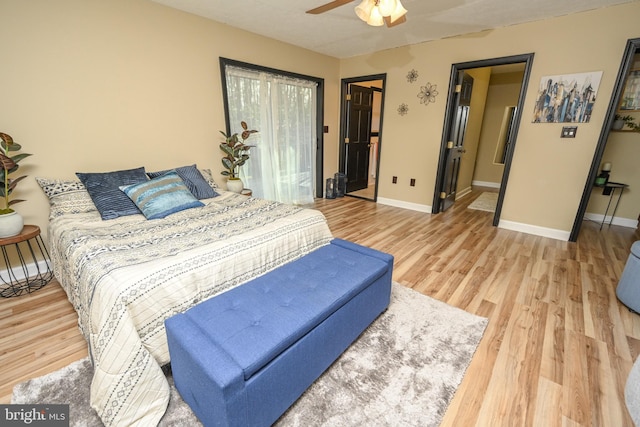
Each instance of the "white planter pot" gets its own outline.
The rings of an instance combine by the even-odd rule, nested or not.
[[[625,122],[621,120],[615,120],[612,126],[613,131],[614,130],[622,130],[624,126]]]
[[[241,179],[239,178],[231,179],[231,178],[227,180],[227,189],[232,192],[239,193],[244,189],[244,185]]]
[[[24,223],[21,215],[16,212],[12,212],[12,213],[0,215],[0,238],[10,237],[17,235],[22,231]]]

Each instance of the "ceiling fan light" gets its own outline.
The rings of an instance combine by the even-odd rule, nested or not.
[[[393,23],[397,20],[403,17],[407,12],[407,11],[403,6],[401,3],[401,0],[396,0],[396,6],[395,10],[391,13],[390,18],[390,22]]]
[[[380,12],[379,8],[377,6],[372,9],[372,10],[370,15],[367,21],[366,21],[368,25],[375,26],[380,26],[384,25],[384,19]]]
[[[358,17],[365,22],[368,21],[374,6],[375,5],[374,0],[363,0],[359,5],[355,7],[355,12]]]
[[[396,9],[397,7],[397,0],[379,0],[378,3],[378,8],[380,12],[380,14],[384,17],[390,16]]]

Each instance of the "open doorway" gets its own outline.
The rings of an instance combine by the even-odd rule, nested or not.
[[[384,96],[386,74],[381,74],[342,79],[340,149],[339,164],[340,170],[346,177],[346,195],[373,201],[377,201],[378,179],[382,138],[382,131]]]
[[[603,162],[608,164],[612,159],[604,157],[609,148],[614,148],[610,152],[617,152],[620,160],[627,162],[626,173],[622,175],[617,175],[620,165],[613,164],[616,174],[611,173],[612,181],[628,181],[629,184],[638,182],[637,154],[634,154],[637,146],[635,138],[638,135],[616,133],[611,130],[617,114],[634,116],[635,123],[639,121],[640,109],[636,109],[637,104],[630,108],[624,106],[625,83],[630,73],[640,68],[640,38],[628,40],[625,48],[616,82],[593,158],[589,174],[587,178],[580,203],[569,238],[574,243],[577,239],[591,198],[597,194],[607,200],[606,188],[601,191],[594,187]],[[604,214],[601,224],[614,220],[615,208],[609,220],[607,216],[608,206],[600,211]],[[631,209],[635,209],[636,213],[640,211],[640,206],[632,202]],[[608,147],[609,142],[619,145],[617,147]],[[620,196],[626,189],[620,189]],[[632,136],[633,142],[627,139]],[[607,169],[612,167],[611,162]],[[637,197],[629,200],[638,200]],[[608,196],[614,196],[611,192]],[[619,132],[630,132],[623,130]],[[612,197],[607,201],[611,202]]]
[[[465,189],[459,178],[461,173],[465,173],[464,164],[466,160],[472,175],[478,159],[478,143],[480,130],[476,130],[474,146],[469,151],[465,146],[466,135],[460,135],[460,128],[470,132],[470,122],[461,124],[460,117],[473,117],[473,100],[469,105],[468,96],[469,86],[468,79],[478,70],[483,70],[491,75],[494,70],[518,71],[522,76],[515,104],[511,102],[503,106],[502,114],[492,122],[498,131],[492,143],[492,153],[490,162],[495,164],[499,174],[494,185],[498,190],[493,223],[494,227],[498,224],[515,146],[526,91],[534,55],[534,53],[462,63],[453,64],[451,74],[444,126],[432,210],[434,214],[446,210]],[[481,107],[480,121],[484,116],[484,102]],[[475,123],[475,128],[481,128],[485,125]],[[463,109],[467,110],[467,114],[460,114]]]

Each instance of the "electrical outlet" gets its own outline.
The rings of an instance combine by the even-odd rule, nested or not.
[[[415,186],[415,184],[416,180],[414,179],[410,179],[410,186],[413,186],[411,187]]]
[[[392,183],[395,184],[397,183],[397,176],[393,176],[392,179]]]

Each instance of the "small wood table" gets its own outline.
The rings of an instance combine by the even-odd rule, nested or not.
[[[25,225],[18,235],[4,238],[0,238],[0,249],[4,263],[4,268],[0,273],[0,297],[12,297],[30,293],[45,286],[53,277],[49,254],[40,235],[40,227],[33,225]],[[12,260],[16,264],[16,256],[20,265],[12,265]],[[13,251],[8,250],[13,247]]]

